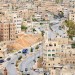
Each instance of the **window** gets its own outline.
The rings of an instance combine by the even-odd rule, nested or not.
[[[51,50],[54,52],[56,50]]]
[[[52,54],[52,56],[55,56],[55,54]]]
[[[48,54],[48,56],[51,56],[51,54]]]
[[[49,44],[49,46],[52,46],[52,44]]]
[[[48,65],[50,65],[49,63]]]
[[[14,18],[16,18],[15,16]]]
[[[45,46],[48,47],[48,45]]]
[[[56,46],[56,43],[53,45]]]
[[[73,64],[75,63],[74,61]]]
[[[48,52],[51,52],[51,50],[48,50]]]

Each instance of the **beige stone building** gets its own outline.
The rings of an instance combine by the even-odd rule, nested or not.
[[[75,22],[75,8],[71,8],[69,14],[69,20],[71,20]]]
[[[57,40],[59,45],[64,44],[68,44],[69,43],[69,39],[67,38],[62,38],[60,37],[55,39]]]
[[[44,48],[43,53],[43,66],[47,69],[54,67],[54,65],[59,65],[60,61],[60,59],[57,54],[58,53],[62,52],[61,51],[61,46],[59,45],[57,40],[51,40],[47,37],[45,37],[44,45],[43,48]]]
[[[75,22],[75,0],[70,0],[69,3],[70,10],[69,13],[69,20],[71,20]]]
[[[75,0],[70,0],[69,2],[70,8],[75,8]]]
[[[49,39],[47,35],[45,38],[43,49],[44,47],[43,54],[43,67],[48,70],[52,68],[60,68],[61,70],[63,64],[64,65],[70,65],[68,64],[73,65],[75,64],[75,57],[74,59],[75,55],[75,50],[71,48],[71,45],[69,43],[69,39],[67,38],[56,38],[53,40]]]
[[[58,65],[60,63],[60,59],[57,55],[57,53],[61,52],[60,45],[59,46],[57,41],[50,41],[47,43],[45,43],[43,54],[43,60],[45,69],[46,68],[51,68],[55,66],[53,65]]]

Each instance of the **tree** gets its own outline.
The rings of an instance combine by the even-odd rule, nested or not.
[[[31,48],[31,52],[33,52],[33,48]]]
[[[45,21],[44,17],[41,21]]]
[[[65,20],[65,24],[69,29],[67,31],[69,38],[71,38],[72,39],[75,35],[75,23],[71,20]]]
[[[24,29],[26,33],[27,27],[23,25],[22,25],[21,28],[23,31]]]
[[[36,28],[31,29],[33,30],[33,32],[37,31],[34,29]]]
[[[62,0],[56,0],[56,3],[62,3],[64,1]]]
[[[59,0],[56,0],[56,3],[59,3]]]
[[[26,26],[25,29],[25,33],[27,29],[27,28]]]
[[[71,46],[73,48],[75,48],[75,43],[72,43]]]
[[[35,49],[38,49],[39,48],[38,44]]]
[[[43,23],[40,23],[40,25],[43,25]]]
[[[19,60],[18,62],[17,60],[15,65],[17,68],[18,64]]]
[[[32,22],[33,20],[34,22],[38,20],[34,18],[32,18]]]
[[[42,32],[41,30],[41,34],[43,37],[45,32],[43,30]]]
[[[21,56],[17,59],[20,60],[22,59],[22,56]]]

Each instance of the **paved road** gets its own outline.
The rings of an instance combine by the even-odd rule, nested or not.
[[[28,69],[29,72],[30,70],[33,66],[34,64],[34,60],[33,62],[34,58],[36,60],[38,56],[42,56],[42,51],[40,51],[31,56],[27,58],[23,61],[22,62],[19,67],[20,71],[23,71],[23,73],[27,73],[25,72],[25,68],[29,68]]]
[[[8,72],[8,75],[18,75],[15,64],[16,64],[16,62],[17,61],[19,56],[21,56],[22,55],[23,57],[27,57],[28,56],[28,58],[25,59],[23,59],[26,60],[27,63],[29,64],[29,63],[32,63],[29,66],[32,67],[32,64],[34,64],[34,62],[31,61],[31,59],[35,58],[32,56],[29,55],[28,53],[27,56],[25,56],[24,54],[21,53],[17,53],[12,55],[11,60],[10,61],[6,61],[5,64],[4,64],[6,67]],[[39,56],[40,52],[37,52],[36,55],[38,55]],[[14,63],[14,64],[11,64],[11,63]],[[34,55],[34,56],[36,56]],[[30,58],[32,58],[30,59]],[[30,62],[31,61],[31,62]],[[29,62],[29,63],[28,62]]]
[[[8,71],[8,75],[18,75],[17,72],[15,65],[16,64],[10,64],[12,63],[16,63],[17,59],[18,61],[18,56],[16,55],[14,55],[12,59],[8,62],[7,63],[6,67]]]

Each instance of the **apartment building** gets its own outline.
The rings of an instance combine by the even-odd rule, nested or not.
[[[62,9],[63,13],[64,13],[64,17],[67,18],[68,18],[69,14],[69,9],[65,7],[65,8]]]
[[[69,43],[69,39],[66,37],[67,38],[58,37],[54,40],[58,41],[59,46],[60,45],[67,44]]]
[[[75,8],[75,0],[70,0],[69,3],[70,8]]]
[[[0,41],[4,41],[15,40],[16,35],[15,34],[15,29],[16,31],[15,27],[15,23],[14,25],[11,21],[10,23],[9,21],[5,15],[3,14],[5,13],[0,13]]]
[[[34,16],[34,12],[33,9],[22,9],[18,11],[20,16],[25,20],[29,20],[30,19],[33,14]]]
[[[73,69],[67,66],[66,66],[60,71],[60,75],[75,75],[75,69]]]
[[[19,15],[15,12],[11,14],[12,16],[11,17],[13,18],[13,22],[16,27],[16,32],[17,34],[21,32],[21,30],[22,18],[19,16],[21,15]]]
[[[42,18],[42,16],[38,14],[35,14],[33,17],[33,19],[37,19],[35,20],[40,21]]]
[[[43,62],[44,68],[48,70],[52,68],[62,68],[62,66],[60,65],[64,64],[65,65],[70,64],[74,64],[75,63],[74,59],[75,61],[74,56],[75,52],[74,49],[71,48],[71,45],[67,45],[69,44],[69,39],[66,37],[67,38],[63,37],[62,38],[60,37],[58,38],[57,36],[55,39],[51,39],[49,35],[48,37],[48,32],[49,31],[45,32],[44,38],[43,49]],[[71,60],[71,58],[72,58],[72,59]],[[66,63],[66,61],[67,61],[67,62]]]
[[[59,58],[56,56],[57,55],[57,51],[59,53],[61,50],[60,50],[60,46],[59,46],[57,41],[49,41],[49,42],[45,43],[45,46],[44,46],[44,51],[43,51],[43,61],[44,61],[45,66],[48,68],[48,67],[51,67],[54,66],[55,64],[58,64],[60,60],[59,60]],[[58,61],[56,61],[56,58]],[[57,62],[55,63],[55,61]],[[58,59],[57,58],[58,58]]]
[[[62,68],[62,65],[74,65],[75,64],[75,58],[74,57],[75,57],[75,52],[74,49],[71,48],[71,45],[68,45],[67,42],[64,43],[64,42],[62,43],[62,41],[60,41],[61,42],[59,46],[59,42],[57,40],[51,40],[51,39],[49,39],[48,40],[46,39],[46,41],[44,42],[44,50],[43,50],[43,66],[46,70],[50,70],[51,68],[58,68],[61,69]],[[61,40],[62,40],[62,39]]]
[[[61,52],[57,53],[57,54],[61,59],[60,65],[61,64],[66,65],[70,65],[68,64],[73,65],[75,64],[75,60],[74,56],[75,58],[75,53],[74,49],[71,48],[71,45],[68,45],[64,44],[66,45],[61,45]]]
[[[53,67],[54,65],[56,65],[60,63],[60,58],[58,58],[57,53],[61,52],[61,48],[60,45],[58,44],[58,41],[55,40],[51,40],[50,38],[49,39],[47,34],[45,34],[45,38],[44,38],[45,40],[44,40],[44,45],[43,48],[45,49],[43,50],[43,62],[44,62],[43,64],[44,64],[44,67],[47,69],[47,68],[50,68]],[[47,35],[47,36],[46,36]]]
[[[75,8],[73,9],[71,9],[69,13],[69,20],[71,20],[75,22]]]
[[[69,15],[69,20],[71,20],[75,22],[75,0],[70,0],[69,3],[70,10]]]
[[[75,0],[70,0],[69,3],[70,8],[69,15],[69,20],[71,20],[75,22]]]

